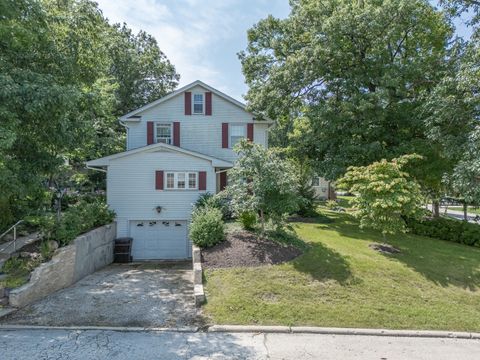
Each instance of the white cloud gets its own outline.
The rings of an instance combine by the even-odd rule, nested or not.
[[[205,6],[204,2],[194,0],[180,1],[169,7],[162,2],[151,0],[141,0],[133,2],[128,0],[98,0],[99,6],[111,22],[124,22],[135,31],[142,29],[153,35],[157,40],[161,49],[176,67],[177,71],[181,74],[181,84],[183,85],[198,79],[217,86],[221,84],[221,74],[213,65],[209,59],[209,47],[216,42],[227,37],[232,30],[229,24],[229,16],[225,16],[225,8],[229,2],[220,2],[216,5]]]
[[[241,39],[246,39],[246,29],[259,19],[260,6],[256,1],[238,0],[139,0],[135,1],[127,0],[97,0],[105,16],[112,22],[124,22],[135,31],[144,30],[156,38],[160,48],[175,66],[177,71],[181,76],[180,85],[184,85],[198,79],[240,100],[245,88],[240,71],[240,65],[234,54],[243,48]],[[268,8],[271,3],[262,1],[261,8]]]

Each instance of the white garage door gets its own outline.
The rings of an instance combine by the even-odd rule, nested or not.
[[[152,221],[147,220],[143,221],[130,221],[130,236],[133,238],[132,251],[133,260],[173,259],[184,259],[188,257],[187,225],[186,221]]]

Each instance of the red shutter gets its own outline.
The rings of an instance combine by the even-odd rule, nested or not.
[[[179,147],[180,147],[180,122],[174,122],[173,125],[173,145]]]
[[[157,170],[155,173],[155,189],[158,190],[163,190],[164,188],[164,183],[163,185],[164,179],[164,171]]]
[[[206,190],[206,179],[207,173],[204,171],[200,171],[199,174],[199,190]]]
[[[220,171],[219,177],[220,175],[220,191],[223,191],[227,185],[227,172],[225,171],[221,172]]]
[[[154,142],[154,122],[149,121],[148,123],[147,121],[147,145],[153,144]]]
[[[247,140],[251,142],[253,142],[254,136],[254,124],[250,123],[248,124],[247,125]]]
[[[228,148],[228,123],[222,123],[222,148]]]
[[[191,110],[192,108],[191,101],[192,99],[191,92],[185,92],[185,115],[190,115],[192,114]]]
[[[210,92],[206,92],[205,95],[205,115],[212,115],[212,93]]]

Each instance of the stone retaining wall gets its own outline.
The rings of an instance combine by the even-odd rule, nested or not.
[[[203,283],[203,276],[201,260],[201,249],[193,244],[192,249],[193,275],[194,275],[194,291],[195,303],[198,308],[206,301],[204,290]]]
[[[81,235],[74,240],[71,245],[58,249],[50,261],[42,264],[32,272],[31,277],[28,283],[16,289],[11,290],[9,294],[9,302],[11,306],[18,307],[23,307],[56,291],[71,285],[86,276],[113,262],[113,253],[114,241],[116,234],[116,224],[112,223],[98,228]]]

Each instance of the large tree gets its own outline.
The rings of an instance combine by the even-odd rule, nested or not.
[[[441,176],[448,166],[437,144],[427,139],[421,108],[425,96],[441,78],[441,70],[445,66],[447,42],[452,33],[448,20],[425,0],[293,0],[290,16],[281,20],[270,16],[256,24],[248,33],[249,47],[239,55],[249,90],[247,97],[251,109],[270,117],[289,117],[294,120],[294,130],[289,135],[289,143],[301,154],[307,154],[314,162],[318,171],[331,180],[338,178],[351,165],[366,165],[383,158],[391,159],[400,155],[417,152],[423,156],[423,163],[431,168],[419,175],[428,175],[422,180],[436,195],[441,189]],[[284,122],[280,128],[285,134],[289,128]]]
[[[0,4],[0,185],[0,228],[38,206],[48,186],[57,183],[68,163],[72,170],[81,170],[86,159],[110,154],[123,148],[123,130],[117,124],[117,118],[122,112],[141,105],[172,90],[176,86],[178,78],[174,68],[164,56],[154,39],[143,32],[135,36],[125,27],[113,26],[109,24],[95,2],[87,0],[2,0]]]
[[[458,38],[449,56],[450,65],[444,73],[443,78],[429,95],[425,107],[428,116],[425,121],[429,138],[434,142],[441,144],[445,156],[454,164],[453,171],[445,176],[446,183],[450,185],[450,192],[464,200],[465,212],[468,204],[480,204],[480,45],[480,32],[478,25],[480,6],[480,1],[468,1],[452,0],[443,2],[452,12],[456,17],[464,11],[470,11],[472,19],[469,23],[473,31],[471,38],[466,41]]]

